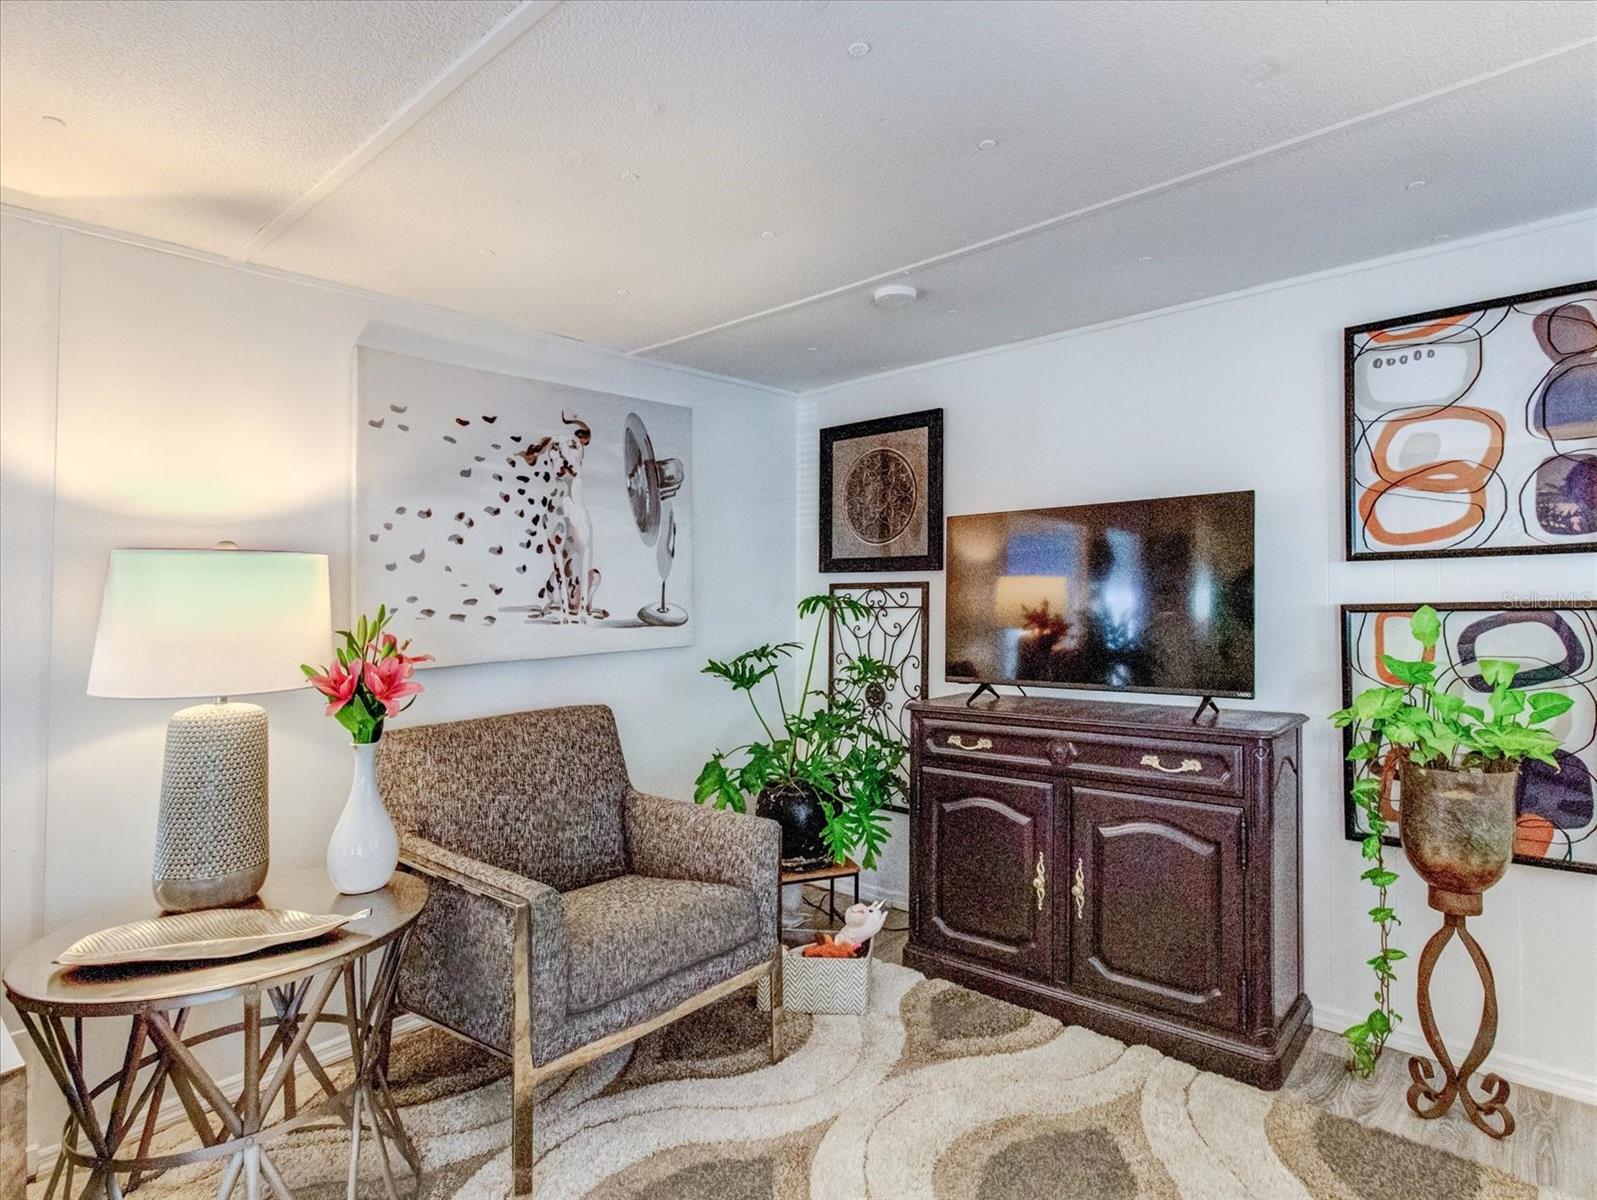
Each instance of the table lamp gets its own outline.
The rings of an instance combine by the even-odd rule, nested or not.
[[[300,688],[306,684],[299,664],[326,660],[330,646],[329,560],[322,554],[246,551],[224,543],[214,549],[117,549],[111,555],[87,689],[89,695],[125,698],[217,697],[216,701],[182,708],[167,723],[158,824],[152,878],[155,897],[165,911],[181,911],[238,904],[256,896],[268,869],[268,744],[266,711],[230,697]]]

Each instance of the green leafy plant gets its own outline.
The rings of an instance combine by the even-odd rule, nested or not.
[[[788,659],[807,648],[800,641],[757,646],[726,662],[711,660],[702,672],[719,678],[746,696],[766,737],[711,756],[697,779],[695,802],[745,812],[748,800],[766,790],[790,785],[807,786],[817,794],[826,816],[825,841],[837,862],[859,850],[863,867],[872,868],[889,834],[884,808],[893,793],[908,745],[877,730],[868,723],[864,694],[873,685],[889,685],[897,679],[896,669],[866,655],[842,665],[830,691],[812,687],[822,630],[829,619],[859,620],[869,617],[867,606],[848,594],[821,594],[803,598],[796,608],[801,619],[815,618],[804,675],[791,706],[781,678]],[[755,694],[766,681],[776,709],[762,708]]]
[[[1528,694],[1511,687],[1519,667],[1510,661],[1483,659],[1478,664],[1482,680],[1492,689],[1487,702],[1490,712],[1438,684],[1435,650],[1442,626],[1435,609],[1425,605],[1412,615],[1409,628],[1424,651],[1419,662],[1383,656],[1382,666],[1399,685],[1370,688],[1356,697],[1352,705],[1331,715],[1333,725],[1352,730],[1348,759],[1354,765],[1351,799],[1364,816],[1363,859],[1369,864],[1361,876],[1377,890],[1377,901],[1368,916],[1379,927],[1379,952],[1367,961],[1377,978],[1376,1003],[1366,1019],[1342,1031],[1351,1051],[1350,1069],[1362,1076],[1370,1075],[1399,1017],[1390,1000],[1395,964],[1407,955],[1392,944],[1393,929],[1400,923],[1389,902],[1388,890],[1398,877],[1386,863],[1384,800],[1403,761],[1441,770],[1501,772],[1515,771],[1527,758],[1556,766],[1557,737],[1537,726],[1569,710],[1573,702],[1567,695],[1549,692]]]

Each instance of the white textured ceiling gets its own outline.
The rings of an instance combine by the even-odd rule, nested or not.
[[[1033,336],[1597,205],[1597,3],[1356,3],[687,3],[428,3],[77,3],[7,0],[0,7],[0,185],[8,202],[796,390]],[[926,296],[896,313],[869,304],[871,280],[913,281]],[[371,139],[398,112],[392,140]]]

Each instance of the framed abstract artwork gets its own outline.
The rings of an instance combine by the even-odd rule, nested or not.
[[[1532,761],[1523,765],[1516,800],[1515,863],[1597,874],[1597,811],[1593,811],[1597,772],[1597,601],[1568,601],[1544,608],[1468,603],[1433,605],[1442,619],[1442,633],[1433,652],[1439,679],[1450,691],[1476,702],[1491,691],[1476,665],[1481,659],[1504,659],[1520,664],[1513,686],[1532,691],[1553,690],[1569,695],[1574,707],[1544,726],[1560,738],[1556,768]],[[1343,706],[1368,687],[1398,685],[1381,664],[1383,654],[1411,660],[1422,657],[1408,624],[1418,605],[1348,605],[1342,608]],[[1348,797],[1353,764],[1347,764],[1344,797],[1347,837],[1362,840],[1361,814]],[[1395,781],[1385,815],[1401,833],[1401,788]],[[1351,731],[1345,731],[1345,743],[1351,746]]]
[[[399,637],[420,636],[440,666],[687,645],[693,642],[692,409],[363,347],[358,348],[353,590],[356,611],[391,608]]]
[[[856,618],[831,617],[828,632],[828,689],[837,689],[840,671],[853,661],[866,655],[894,668],[897,676],[891,684],[870,683],[855,698],[865,709],[867,723],[880,734],[909,743],[911,718],[906,707],[908,701],[927,698],[927,666],[929,659],[929,584],[920,580],[877,583],[833,583],[829,589],[831,594],[847,593],[864,605],[867,615]],[[908,762],[906,757],[894,795],[886,807],[896,812],[908,814]]]
[[[943,482],[942,409],[935,409],[821,429],[820,433],[819,570],[830,573],[900,570],[940,570],[943,566]]]
[[[1597,551],[1597,280],[1350,327],[1345,332],[1347,556],[1350,560]]]

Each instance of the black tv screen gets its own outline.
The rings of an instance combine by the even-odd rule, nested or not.
[[[1192,496],[950,517],[947,523],[946,676],[949,681],[1118,690],[1247,698],[1254,691],[1254,492],[1244,491]]]

